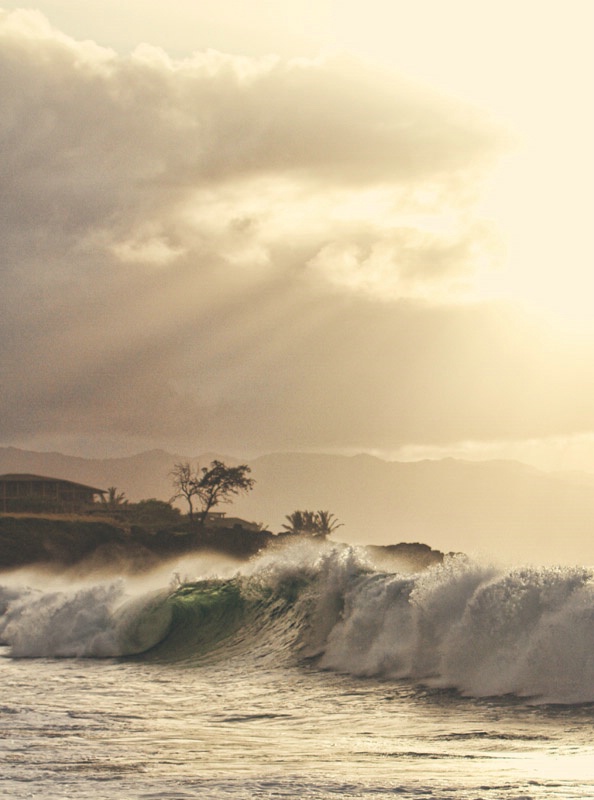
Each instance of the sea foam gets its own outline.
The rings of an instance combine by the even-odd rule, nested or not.
[[[11,654],[18,657],[109,657],[139,654],[156,647],[164,660],[191,659],[209,651],[216,657],[265,649],[268,658],[285,664],[289,653],[296,664],[305,659],[321,668],[358,676],[411,681],[437,688],[452,688],[474,697],[513,695],[554,703],[594,702],[594,570],[580,567],[535,567],[507,570],[457,557],[447,558],[443,564],[417,573],[377,571],[364,548],[303,543],[269,552],[242,567],[236,574],[165,587],[160,591],[131,590],[123,579],[70,589],[47,591],[10,586],[0,593],[0,639],[10,646]]]
[[[474,697],[510,694],[533,697],[552,702],[585,702],[594,701],[594,575],[590,568],[525,568],[502,573],[493,567],[452,560],[442,566],[414,576],[374,575],[360,577],[346,594],[343,612],[328,637],[320,665],[355,675],[414,679],[436,687],[451,687]]]
[[[0,620],[0,640],[8,644],[14,657],[113,657],[145,651],[161,639],[170,623],[171,613],[168,607],[155,601],[155,593],[151,592],[135,597],[127,593],[124,580],[120,580],[67,590],[46,592],[36,589],[25,589],[19,592],[13,588],[0,590],[0,599],[4,606],[4,613]]]

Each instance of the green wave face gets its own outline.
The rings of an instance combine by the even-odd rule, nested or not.
[[[171,622],[168,633],[158,645],[151,650],[150,656],[161,660],[189,660],[203,656],[214,649],[222,642],[227,640],[245,624],[246,606],[239,587],[235,581],[205,581],[183,585],[167,598],[165,605],[171,613]]]
[[[249,654],[261,658],[269,655],[277,662],[295,658],[301,650],[300,638],[306,626],[308,614],[308,603],[301,603],[301,596],[308,581],[296,580],[283,581],[281,585],[271,586],[260,580],[240,577],[229,580],[208,580],[184,584],[168,595],[161,595],[145,606],[135,620],[132,613],[121,652],[147,660],[190,664]]]
[[[339,617],[342,609],[345,583],[368,572],[357,560],[352,565],[347,554],[337,559],[332,550],[326,557],[315,549],[302,564],[263,564],[250,574],[237,576],[231,579],[211,579],[185,583],[168,595],[156,599],[154,604],[147,606],[129,631],[128,643],[144,641],[149,646],[123,649],[122,653],[141,655],[145,659],[189,664],[248,654],[259,659],[274,659],[277,664],[317,655],[327,634]],[[333,574],[335,561],[339,564],[338,577]]]

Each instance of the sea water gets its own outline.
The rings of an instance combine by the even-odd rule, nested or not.
[[[497,568],[455,558],[423,572],[410,572],[397,563],[372,563],[363,549],[303,544],[271,551],[243,566],[198,559],[145,578],[51,576],[32,573],[2,576],[0,636],[0,798],[167,800],[195,798],[421,798],[463,800],[594,797],[594,571],[588,568]]]

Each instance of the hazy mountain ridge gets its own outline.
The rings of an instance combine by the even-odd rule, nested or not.
[[[334,538],[353,543],[390,544],[403,541],[423,541],[443,551],[479,551],[534,561],[566,561],[565,551],[571,551],[582,563],[594,563],[594,493],[586,476],[543,472],[518,462],[496,460],[478,463],[450,458],[437,461],[389,462],[370,455],[347,456],[295,453],[276,453],[249,460],[256,483],[253,493],[234,502],[232,514],[267,524],[272,531],[280,531],[285,515],[298,508],[329,509],[344,523]],[[168,500],[172,492],[169,471],[175,462],[189,458],[157,449],[129,457],[98,460],[0,447],[0,473],[28,472],[66,478],[103,488],[114,484],[132,500],[151,497]],[[207,463],[216,455],[207,454],[189,460]],[[237,460],[226,456],[218,456],[229,463]]]
[[[215,457],[233,464],[237,459],[212,453],[204,454],[198,459],[176,454],[169,453],[161,449],[154,449],[131,456],[105,459],[92,459],[65,455],[55,452],[46,453],[7,447],[0,449],[0,474],[13,472],[38,474],[80,482],[102,489],[114,486],[125,493],[127,498],[133,501],[154,497],[168,501],[173,491],[169,473],[176,462],[189,460],[193,462],[208,463]]]

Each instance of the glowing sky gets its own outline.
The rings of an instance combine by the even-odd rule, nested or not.
[[[188,453],[210,450],[245,455],[277,450],[364,451],[405,458],[453,454],[475,458],[511,455],[547,467],[594,468],[593,46],[594,8],[590,0],[498,2],[483,0],[213,2],[133,0],[54,1],[26,9],[5,2],[0,11],[2,309],[2,403],[0,443],[90,455],[116,455],[157,446]]]

